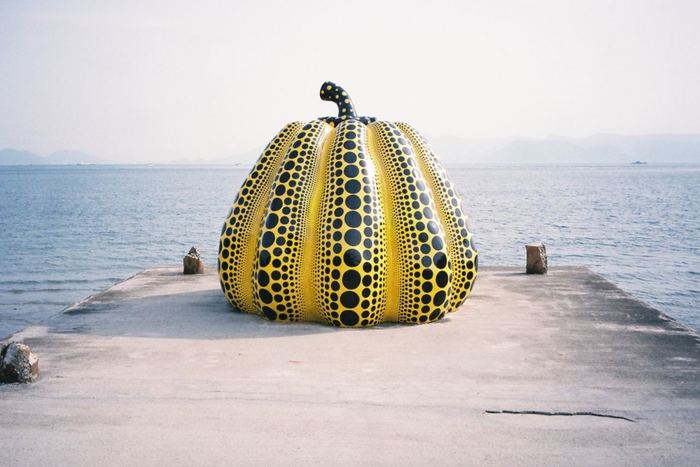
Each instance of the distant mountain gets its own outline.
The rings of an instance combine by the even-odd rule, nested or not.
[[[78,164],[83,163],[87,164],[98,163],[104,163],[100,159],[79,151],[63,150],[54,152],[47,156],[41,156],[32,152],[7,148],[0,150],[0,165],[48,165],[71,164]]]
[[[621,135],[617,134],[599,134],[582,138],[559,137],[535,138],[464,138],[452,136],[432,136],[428,137],[444,165],[455,165],[479,163],[536,164],[626,164],[638,161],[653,163],[700,163],[700,134]],[[111,163],[93,156],[77,151],[61,150],[44,157],[31,152],[8,148],[0,150],[0,165],[25,165],[90,164]],[[184,159],[170,162],[171,164],[224,165],[249,169],[263,151],[261,147],[219,159]]]
[[[557,137],[539,138],[462,138],[454,136],[427,136],[444,165],[456,165],[477,163],[538,164],[627,164],[637,161],[656,163],[700,163],[700,134],[678,135],[633,135],[600,134],[582,138]],[[261,148],[222,159],[205,162],[210,163],[250,167],[262,152]],[[198,161],[186,161],[194,164]]]
[[[606,163],[625,164],[638,160],[655,163],[700,163],[700,134],[682,135],[628,135],[600,134],[582,138],[552,137],[540,139],[523,138],[501,139],[476,139],[458,138],[450,136],[429,138],[444,164],[493,163],[529,163],[544,164],[559,163],[563,164],[578,163]]]
[[[36,164],[40,164],[43,158],[40,156],[31,152],[27,151],[12,149],[0,149],[0,165],[15,165]]]

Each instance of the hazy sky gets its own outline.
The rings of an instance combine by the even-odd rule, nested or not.
[[[333,104],[318,99],[318,89],[324,80],[333,80],[348,89],[360,114],[410,122],[427,134],[472,137],[547,136],[582,136],[603,132],[628,133],[700,133],[700,1],[424,1],[209,1],[40,1],[0,0],[0,146],[31,150],[43,154],[59,149],[74,149],[125,162],[221,158],[262,146],[287,122],[336,113]]]

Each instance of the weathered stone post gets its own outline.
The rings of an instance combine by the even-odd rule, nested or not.
[[[38,358],[33,354],[28,346],[24,344],[16,342],[9,342],[0,348],[0,383],[27,383],[36,381],[39,375],[39,369]]]
[[[546,250],[544,243],[532,243],[526,245],[527,260],[526,263],[526,274],[547,274],[548,264]]]
[[[199,252],[196,247],[193,246],[189,251],[189,253],[183,258],[184,274],[200,274],[204,273],[204,264],[202,260]]]

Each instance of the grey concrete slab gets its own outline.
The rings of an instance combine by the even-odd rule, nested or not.
[[[278,324],[230,311],[213,274],[185,277],[173,269],[150,269],[76,305],[43,326],[32,327],[13,337],[29,344],[40,358],[42,377],[36,384],[0,386],[0,452],[2,465],[442,465],[700,465],[700,348],[698,336],[584,268],[553,269],[547,276],[528,276],[512,269],[486,269],[463,310],[439,322],[420,326],[388,325],[364,330],[336,329],[317,324]]]

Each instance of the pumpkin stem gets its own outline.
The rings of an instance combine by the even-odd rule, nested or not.
[[[338,117],[341,119],[357,118],[357,114],[348,93],[341,87],[332,82],[328,81],[321,86],[320,93],[321,100],[334,102],[338,107]]]

